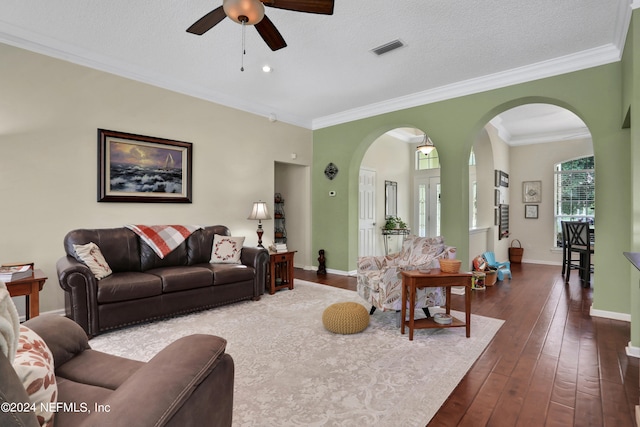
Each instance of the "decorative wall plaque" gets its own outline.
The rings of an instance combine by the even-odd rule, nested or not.
[[[523,181],[523,203],[542,203],[541,194],[541,181]]]
[[[332,163],[329,163],[326,167],[324,171],[325,176],[330,180],[333,180],[337,174],[338,173],[338,169],[336,165]]]

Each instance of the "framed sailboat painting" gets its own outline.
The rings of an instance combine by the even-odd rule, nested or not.
[[[192,181],[192,143],[139,135],[102,129],[98,129],[98,202],[153,202],[176,203],[192,203]]]

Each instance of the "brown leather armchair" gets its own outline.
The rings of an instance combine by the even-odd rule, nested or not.
[[[190,335],[175,341],[146,363],[91,350],[84,329],[68,318],[52,315],[43,315],[30,320],[24,324],[42,337],[53,354],[58,392],[58,402],[83,403],[90,411],[60,411],[55,414],[54,424],[61,427],[88,426],[230,426],[232,421],[234,366],[231,356],[225,353],[226,340],[210,335]],[[28,402],[28,396],[7,358],[0,351],[0,402]],[[38,426],[35,414],[30,412],[17,413],[3,410],[0,414],[0,426]],[[108,410],[94,412],[96,405]]]

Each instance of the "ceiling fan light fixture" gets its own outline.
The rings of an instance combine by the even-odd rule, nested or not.
[[[433,143],[429,137],[425,134],[423,135],[424,139],[421,143],[421,144],[417,146],[417,151],[419,151],[426,156],[428,156],[435,148],[434,144]]]
[[[264,16],[264,7],[261,1],[257,0],[224,0],[223,5],[224,11],[229,18],[238,23],[243,23],[250,25],[254,25],[260,22]]]

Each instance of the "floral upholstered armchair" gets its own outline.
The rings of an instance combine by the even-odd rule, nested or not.
[[[439,268],[438,259],[455,259],[456,248],[446,246],[442,236],[430,238],[426,237],[408,236],[403,243],[401,252],[385,256],[367,256],[358,258],[357,283],[357,293],[372,305],[371,314],[377,309],[384,311],[401,311],[402,281],[401,271],[423,268]],[[417,289],[415,308],[425,308],[445,305],[445,288],[421,288]]]

